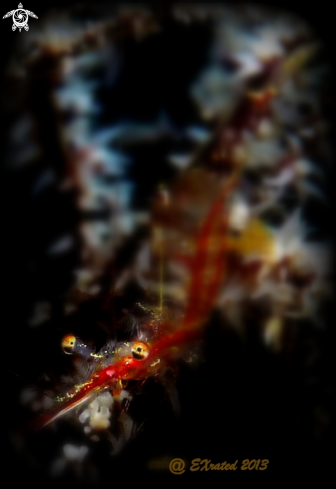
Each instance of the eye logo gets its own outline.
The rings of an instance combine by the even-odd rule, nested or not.
[[[23,5],[19,2],[18,9],[16,9],[6,13],[2,18],[6,18],[11,16],[13,17],[13,21],[12,30],[14,31],[18,28],[20,33],[22,28],[23,28],[27,31],[29,30],[28,21],[28,16],[33,17],[37,19],[38,17],[32,12],[28,10],[22,9]]]

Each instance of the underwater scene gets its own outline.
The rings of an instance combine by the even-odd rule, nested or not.
[[[322,476],[331,464],[332,422],[334,323],[332,222],[333,166],[331,108],[333,102],[332,71],[327,48],[311,23],[293,12],[254,3],[239,4],[131,3],[81,3],[50,9],[14,3],[2,23],[3,39],[9,40],[2,78],[3,139],[4,306],[4,444],[7,470],[12,480],[28,481],[42,487],[92,487],[146,481],[151,477],[175,483],[176,476],[195,484],[203,473],[222,484],[245,476],[245,483],[292,472],[307,477],[314,468]]]

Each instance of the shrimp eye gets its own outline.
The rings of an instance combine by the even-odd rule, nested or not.
[[[132,354],[134,358],[139,360],[143,360],[147,358],[149,354],[149,348],[147,344],[142,342],[135,342],[132,348]]]
[[[63,351],[67,354],[72,354],[74,350],[76,342],[76,337],[72,335],[66,335],[62,340],[61,346],[62,346]]]

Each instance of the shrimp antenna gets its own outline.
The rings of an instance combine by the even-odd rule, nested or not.
[[[160,314],[162,314],[163,308],[163,289],[164,267],[164,246],[163,231],[163,227],[159,225],[157,229],[157,234],[159,246],[159,308]],[[168,192],[162,183],[159,187],[159,198],[161,206],[167,206],[169,202],[168,196]]]
[[[162,314],[163,304],[163,253],[164,249],[163,244],[163,232],[161,226],[159,229],[159,241],[160,239],[159,250],[160,254],[159,259],[159,284],[160,282],[159,289],[159,309],[161,314]]]

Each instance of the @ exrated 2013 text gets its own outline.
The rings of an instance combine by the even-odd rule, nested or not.
[[[262,471],[267,469],[269,463],[269,459],[244,459],[240,464],[238,460],[232,463],[225,461],[226,462],[216,463],[212,462],[211,459],[194,458],[191,462],[189,469],[191,472],[202,471],[234,471],[238,469],[243,470],[257,470]],[[176,458],[170,461],[169,467],[170,471],[174,474],[181,474],[185,472],[186,465],[184,459]]]

